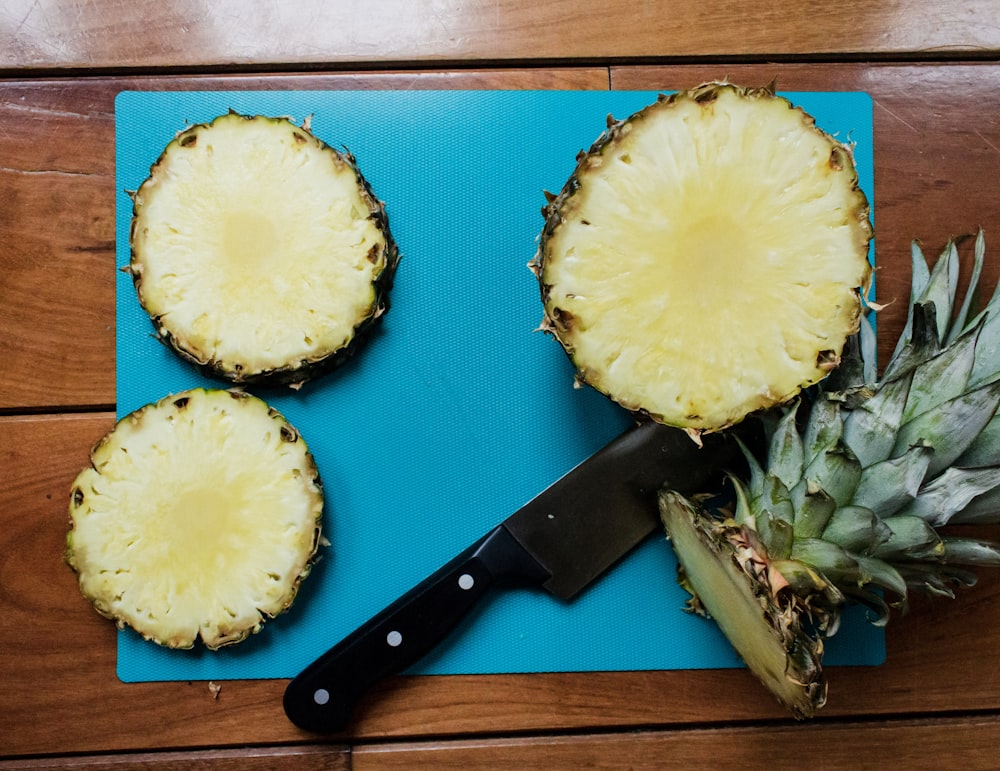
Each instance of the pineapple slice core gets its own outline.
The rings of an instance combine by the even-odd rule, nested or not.
[[[838,357],[847,336],[856,329],[860,313],[859,290],[867,281],[868,209],[848,152],[780,98],[749,98],[723,86],[712,100],[682,99],[652,106],[623,124],[599,150],[579,163],[576,189],[557,202],[560,221],[545,240],[540,261],[550,327],[569,352],[582,379],[631,409],[642,410],[665,423],[700,430],[722,429],[754,411],[784,401],[824,376]]]
[[[91,465],[74,482],[67,559],[79,575],[81,589],[101,613],[130,626],[144,636],[169,647],[190,648],[199,635],[210,649],[241,639],[290,605],[301,579],[308,573],[319,537],[323,502],[315,466],[302,439],[282,418],[259,399],[235,392],[197,390],[170,397],[124,418],[94,450]]]
[[[225,267],[238,273],[248,268],[257,274],[281,268],[280,259],[281,255],[279,229],[269,216],[249,210],[238,210],[229,213],[223,220],[221,234],[217,247],[220,260],[226,263]]]
[[[348,346],[358,326],[379,312],[375,283],[387,268],[387,240],[354,165],[307,132],[286,120],[230,114],[190,129],[166,151],[135,196],[131,267],[143,306],[165,336],[199,364],[225,362],[224,368],[238,383],[246,375],[284,369],[323,358]]]

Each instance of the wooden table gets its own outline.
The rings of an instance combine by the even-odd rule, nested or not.
[[[956,601],[919,602],[909,615],[891,622],[885,666],[830,670],[830,703],[813,722],[795,724],[743,670],[395,678],[362,704],[347,733],[320,739],[295,729],[280,709],[285,681],[226,681],[216,696],[204,682],[122,684],[115,676],[115,630],[85,603],[62,560],[69,483],[114,417],[114,94],[123,89],[673,89],[721,77],[752,86],[776,79],[785,90],[864,90],[874,99],[876,234],[881,297],[898,299],[881,314],[882,341],[896,337],[906,309],[909,243],[916,237],[936,256],[948,238],[986,228],[988,253],[1000,254],[1000,4],[997,0],[792,2],[703,0],[699,3],[494,0],[304,0],[300,3],[94,0],[7,0],[0,12],[0,480],[0,768],[188,768],[197,760],[207,769],[417,767],[698,767],[873,766],[895,760],[900,767],[993,768],[1000,735],[1000,578],[989,574]],[[1000,257],[986,271],[995,280]]]

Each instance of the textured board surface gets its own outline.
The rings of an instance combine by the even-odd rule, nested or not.
[[[591,390],[572,388],[572,369],[555,340],[535,331],[542,314],[536,282],[527,269],[541,225],[542,190],[558,191],[573,169],[575,155],[599,136],[608,112],[622,118],[656,98],[654,92],[425,91],[421,92],[121,92],[116,101],[117,267],[129,263],[130,198],[175,132],[228,111],[291,116],[297,123],[311,114],[313,132],[332,146],[349,148],[386,210],[402,256],[389,311],[373,338],[348,365],[296,392],[251,390],[269,401],[300,430],[316,457],[327,493],[326,534],[330,542],[291,610],[266,624],[260,635],[221,651],[167,651],[122,630],[118,639],[118,675],[124,681],[291,677],[338,640],[430,573],[629,424],[624,412]],[[569,605],[540,592],[518,590],[494,597],[413,672],[426,674],[712,668],[741,666],[715,625],[680,611],[686,596],[674,581],[676,560],[665,540],[654,536]],[[158,344],[126,274],[117,273],[117,401],[119,416],[184,388],[217,386]],[[785,95],[815,116],[821,127],[853,143],[862,186],[872,199],[872,110],[869,96],[859,93],[796,93]],[[854,611],[828,645],[827,664],[880,664],[884,658],[884,636]]]

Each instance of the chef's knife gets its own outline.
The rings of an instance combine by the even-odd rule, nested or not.
[[[629,430],[563,476],[486,535],[318,658],[289,683],[284,695],[284,708],[289,719],[301,728],[320,733],[336,731],[347,723],[352,707],[371,685],[416,663],[447,636],[482,597],[500,584],[523,584],[539,586],[565,601],[574,597],[659,526],[655,494],[665,483],[684,493],[698,490],[739,454],[732,439],[709,435],[701,449],[683,431],[644,421]]]

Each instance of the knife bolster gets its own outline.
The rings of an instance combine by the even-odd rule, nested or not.
[[[482,538],[475,549],[474,555],[497,581],[511,581],[533,585],[540,585],[550,578],[549,572],[542,566],[535,559],[502,523]]]

